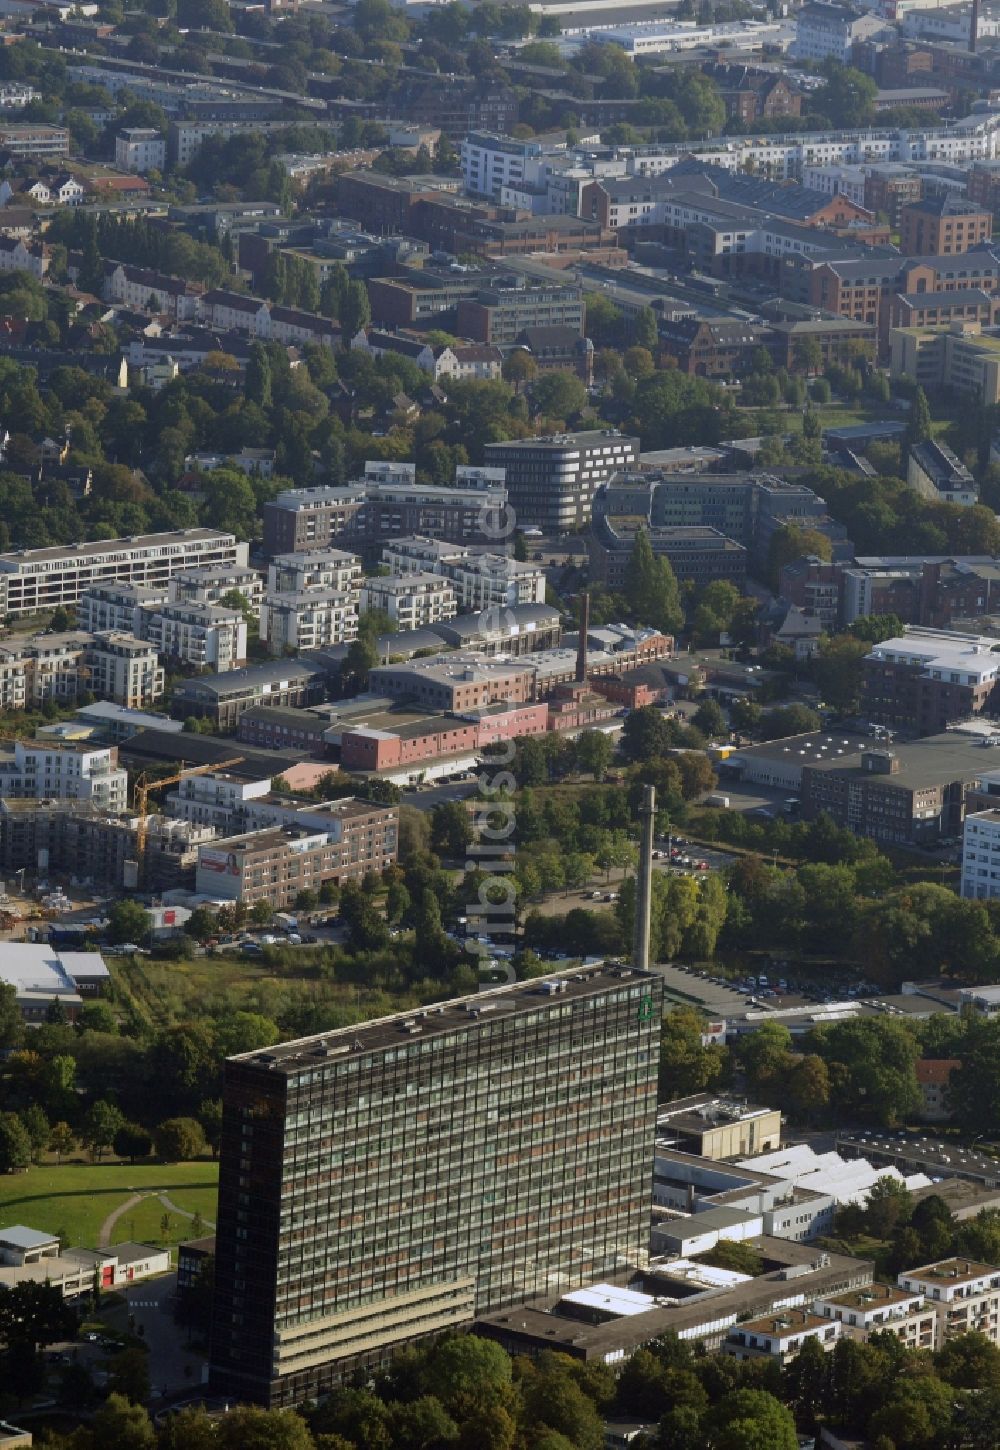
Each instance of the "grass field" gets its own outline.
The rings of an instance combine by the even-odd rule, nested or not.
[[[147,1193],[164,1192],[179,1208],[191,1213],[200,1212],[205,1220],[214,1220],[219,1164],[209,1161],[174,1164],[130,1164],[119,1162],[89,1164],[73,1160],[62,1165],[42,1164],[22,1173],[0,1177],[0,1221],[5,1225],[19,1224],[55,1234],[65,1232],[72,1247],[96,1247],[102,1222],[136,1192]],[[136,1206],[135,1210],[119,1219],[112,1239],[117,1243],[132,1237],[132,1223],[138,1241],[159,1241],[163,1206],[155,1196]],[[190,1236],[190,1221],[174,1213],[171,1224],[178,1231],[168,1238],[171,1243]]]

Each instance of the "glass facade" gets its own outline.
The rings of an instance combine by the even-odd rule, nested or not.
[[[648,1235],[660,1011],[660,980],[617,967],[521,984],[232,1060],[226,1068],[212,1363],[218,1389],[278,1404],[295,1403],[336,1383],[355,1368],[380,1361],[394,1343],[522,1300],[591,1281],[642,1255]]]

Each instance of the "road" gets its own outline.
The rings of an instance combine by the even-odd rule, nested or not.
[[[420,810],[431,810],[436,806],[453,800],[467,798],[476,794],[479,788],[477,780],[467,781],[463,780],[433,784],[419,790],[404,790],[402,794],[402,803]]]

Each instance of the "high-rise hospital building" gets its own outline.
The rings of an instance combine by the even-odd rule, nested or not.
[[[394,1347],[428,1333],[469,1324],[475,1315],[594,1280],[642,1259],[648,1240],[662,990],[659,977],[608,965],[564,972],[246,1054],[226,1061],[211,1365],[217,1391],[280,1406],[325,1392],[355,1371],[383,1363]]]

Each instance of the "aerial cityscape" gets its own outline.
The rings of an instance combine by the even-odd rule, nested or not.
[[[1000,229],[1000,0],[48,0],[0,0],[0,1450],[1000,1450]]]

